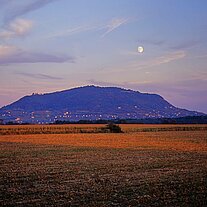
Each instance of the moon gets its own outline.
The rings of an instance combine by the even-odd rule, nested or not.
[[[139,53],[143,53],[144,51],[144,47],[143,46],[139,46],[137,50],[138,50]]]

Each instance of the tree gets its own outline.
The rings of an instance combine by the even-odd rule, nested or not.
[[[106,128],[109,129],[110,132],[113,133],[123,133],[123,131],[122,131],[120,126],[113,123],[108,123],[110,124],[107,124]]]

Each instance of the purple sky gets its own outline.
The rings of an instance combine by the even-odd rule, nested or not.
[[[102,86],[119,86],[149,93],[158,93],[175,106],[207,113],[207,0],[155,0],[92,0],[88,1],[82,0],[0,0],[0,107],[15,101],[23,96],[35,93],[41,93],[57,91],[79,86],[92,84]],[[144,46],[144,53],[137,53],[137,46]]]

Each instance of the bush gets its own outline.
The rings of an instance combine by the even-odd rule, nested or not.
[[[107,124],[106,128],[109,129],[110,132],[113,133],[120,133],[124,132],[122,131],[120,126],[113,123],[108,123],[110,124]]]

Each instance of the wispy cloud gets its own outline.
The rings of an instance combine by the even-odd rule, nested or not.
[[[155,46],[162,46],[166,44],[166,41],[161,39],[139,39],[136,41],[142,44],[147,44]]]
[[[185,51],[174,51],[176,52],[171,52],[154,58],[141,60],[140,59],[131,61],[123,65],[116,67],[115,67],[108,69],[103,70],[103,73],[123,72],[130,71],[143,70],[165,64],[185,58],[187,55]],[[131,53],[134,55],[135,55],[133,52]]]
[[[97,71],[98,74],[110,75],[119,73],[123,73],[135,71],[141,71],[146,73],[144,74],[150,74],[150,70],[149,72],[148,69],[160,69],[155,67],[179,60],[183,59],[183,58],[187,57],[187,53],[184,51],[177,51],[175,52],[170,52],[163,55],[152,58],[143,59],[137,58],[136,60],[128,61],[121,65],[114,65],[107,67],[100,69],[102,70]],[[135,55],[134,53],[131,54]]]
[[[56,1],[58,0],[29,0],[25,1],[5,0],[0,0],[0,3],[1,7],[6,6],[5,12],[3,16],[4,16],[4,22],[3,27],[0,32],[0,38],[10,38],[18,36],[23,36],[27,34],[31,29],[33,25],[33,22],[24,18],[21,17],[24,16],[24,15],[41,8],[52,2]]]
[[[32,21],[21,17],[31,12],[39,9],[53,2],[58,0],[30,0],[20,1],[10,0],[6,1],[4,0],[0,0],[0,2],[6,7],[4,15],[3,27],[0,31],[0,40],[4,40],[4,44],[8,45],[0,45],[0,65],[7,65],[17,63],[27,63],[50,62],[59,63],[66,62],[74,63],[76,58],[66,55],[58,55],[46,53],[26,51],[17,47],[9,45],[7,40],[12,38],[23,37],[27,36],[30,32],[34,24]]]
[[[36,74],[32,73],[21,72],[17,72],[14,74],[20,75],[31,78],[39,79],[50,80],[61,80],[64,78],[48,75],[40,73]]]
[[[98,23],[100,24],[83,25],[72,28],[67,29],[50,35],[45,38],[53,38],[60,37],[69,36],[82,33],[84,32],[93,31],[102,31],[103,29],[104,33],[100,36],[103,38],[104,37],[118,28],[125,24],[129,23],[132,20],[129,18],[115,18],[104,24]]]
[[[5,38],[5,39],[18,37],[27,35],[30,31],[33,25],[33,22],[29,20],[23,19],[15,19],[15,20],[9,23],[6,27],[6,28],[1,31],[0,32],[0,38]]]
[[[189,41],[184,41],[178,44],[173,44],[175,45],[169,47],[172,49],[177,50],[182,50],[191,48],[195,46],[196,46],[202,42],[198,40],[187,40]]]
[[[150,60],[147,60],[143,62],[136,62],[138,61],[132,62],[129,66],[129,67],[139,69],[144,69],[153,67],[158,66],[160,65],[169,63],[177,60],[182,59],[187,56],[185,51],[177,51],[175,52],[171,52],[161,56],[156,57]]]
[[[107,31],[100,37],[104,37],[121,26],[128,23],[130,19],[131,18],[115,18],[111,20],[106,26]]]
[[[68,29],[64,31],[58,32],[48,36],[48,38],[53,38],[60,37],[69,36],[77,34],[84,32],[95,30],[101,29],[100,28],[100,27],[93,25],[95,26],[85,25],[84,26],[80,26],[73,28]]]
[[[201,55],[195,56],[195,58],[207,58],[207,54],[205,54]]]
[[[48,62],[59,63],[68,62],[73,63],[75,62],[75,58],[70,56],[61,56],[57,55],[49,54],[34,52],[28,52],[20,49],[13,46],[8,46],[10,45],[4,46],[5,45],[0,45],[0,65],[5,65],[17,63],[29,63]]]
[[[11,55],[15,54],[16,50],[17,50],[16,47],[8,45],[0,45],[0,59],[3,58],[7,57]]]
[[[37,10],[48,4],[58,0],[32,0],[28,1],[27,0],[27,4],[18,4],[18,3],[10,7],[10,9],[7,13],[5,17],[5,22],[10,22],[10,21],[22,16],[29,13],[30,12]]]
[[[174,42],[172,44],[172,42],[161,39],[138,39],[137,42],[144,44],[149,44],[149,45],[161,47],[162,46],[168,49],[177,50],[185,50],[193,47],[196,46],[202,42],[201,40],[195,39],[189,39],[183,40],[180,42],[176,42],[178,43]]]
[[[175,52],[169,53],[165,55],[155,58],[149,65],[147,65],[148,67],[155,66],[168,63],[173,61],[181,59],[185,57],[186,57],[186,52],[184,51],[177,51]]]
[[[112,82],[102,81],[91,79],[87,80],[87,83],[102,86],[118,86],[126,88],[136,89],[147,92],[151,92],[162,91],[166,88],[166,93],[168,88],[170,92],[171,91],[174,90],[172,91],[179,93],[183,92],[183,91],[187,93],[203,91],[207,92],[206,87],[207,89],[207,80],[202,78],[187,78],[181,81],[182,80],[161,81],[163,82],[151,81],[143,81],[131,82],[133,81],[127,82],[128,81],[122,82],[118,81],[116,82]],[[195,83],[199,88],[200,90],[198,91],[198,88],[195,88]]]

